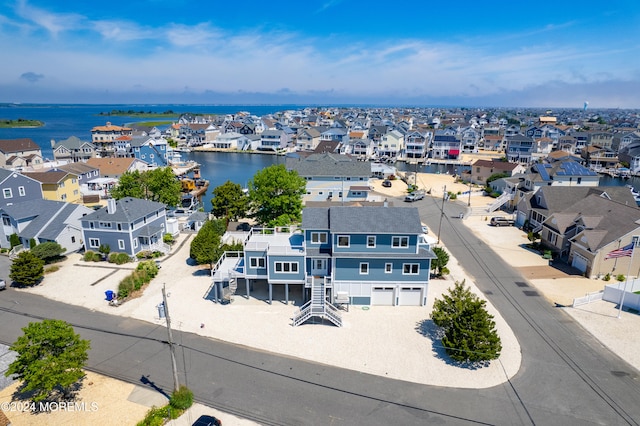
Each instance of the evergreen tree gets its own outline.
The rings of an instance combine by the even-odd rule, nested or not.
[[[30,249],[30,250],[34,255],[48,263],[60,258],[65,250],[59,243],[51,241],[42,243]]]
[[[198,264],[209,264],[211,269],[220,256],[220,245],[221,239],[219,234],[216,229],[216,221],[206,221],[192,241],[190,247],[190,257],[195,260]]]
[[[431,315],[434,324],[443,329],[442,343],[448,355],[456,361],[474,363],[487,361],[498,358],[502,349],[500,337],[498,336],[492,316],[486,310],[486,301],[480,299],[465,286],[463,282],[456,282],[454,288],[449,290],[448,294],[443,295],[443,299],[435,299],[434,308]]]
[[[85,376],[82,369],[88,359],[89,341],[81,339],[69,324],[61,320],[44,320],[40,322],[33,322],[23,329],[24,334],[15,341],[9,349],[16,352],[18,356],[10,365],[5,373],[7,377],[15,375],[15,378],[24,382],[23,392],[33,392],[32,400],[36,402],[49,398],[57,390],[62,391],[64,397],[68,398],[72,386]]]
[[[44,264],[45,262],[30,251],[21,251],[14,260],[10,268],[10,272],[9,277],[19,285],[28,286],[34,286],[44,277]]]

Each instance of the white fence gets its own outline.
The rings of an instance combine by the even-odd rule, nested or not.
[[[610,302],[618,304],[622,297],[622,292],[626,290],[624,297],[623,306],[627,308],[635,309],[640,311],[640,294],[635,294],[634,292],[640,291],[640,279],[634,279],[633,281],[623,282],[607,285],[604,290],[603,299]]]
[[[603,299],[604,292],[605,291],[601,290],[600,291],[591,293],[589,293],[583,297],[576,298],[573,300],[572,307],[576,308],[575,307],[591,303],[591,302],[601,300]]]

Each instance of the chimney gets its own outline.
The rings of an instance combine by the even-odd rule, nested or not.
[[[107,213],[110,214],[114,214],[116,211],[116,200],[113,198],[111,198],[107,200]]]
[[[387,198],[385,198],[383,204],[384,207],[388,207],[388,202]]]

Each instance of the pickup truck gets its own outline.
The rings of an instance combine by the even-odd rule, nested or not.
[[[424,198],[426,194],[422,191],[415,191],[405,196],[404,201],[407,202],[412,202],[420,200]]]

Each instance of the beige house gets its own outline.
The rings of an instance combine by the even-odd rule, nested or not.
[[[471,181],[475,184],[485,186],[489,177],[495,174],[500,174],[505,173],[509,177],[519,173],[523,173],[527,170],[524,165],[517,163],[513,163],[501,161],[485,160],[478,159],[471,165]]]
[[[0,167],[4,168],[13,169],[33,168],[36,169],[42,167],[43,160],[40,146],[29,138],[22,138],[18,139],[12,139],[0,140]]]

